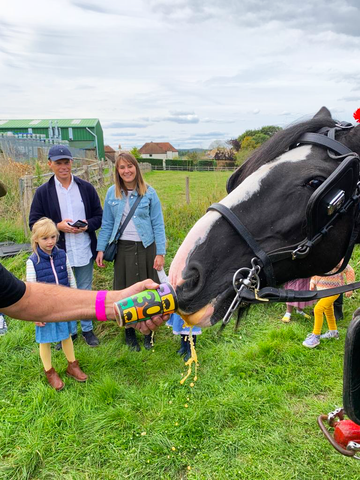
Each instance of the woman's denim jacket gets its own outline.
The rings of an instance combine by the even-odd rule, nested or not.
[[[147,190],[137,207],[132,218],[140,238],[145,248],[149,246],[155,241],[156,245],[156,255],[165,255],[166,251],[166,243],[164,221],[160,201],[154,189],[149,185]],[[113,241],[119,228],[126,202],[126,195],[122,191],[122,198],[115,198],[115,185],[112,185],[108,190],[105,198],[101,228],[98,236],[97,247],[97,251],[104,251],[108,243]],[[129,202],[131,208],[138,195],[135,189],[130,195]]]

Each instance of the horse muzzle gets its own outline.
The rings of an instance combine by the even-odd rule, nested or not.
[[[212,325],[210,320],[212,315],[214,312],[214,308],[210,303],[196,312],[191,314],[187,314],[179,309],[178,312],[181,317],[189,327],[190,326],[208,327]]]

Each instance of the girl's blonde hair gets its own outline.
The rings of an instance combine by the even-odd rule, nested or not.
[[[54,222],[50,219],[46,217],[43,217],[33,224],[31,235],[31,245],[33,252],[37,255],[38,259],[38,264],[40,260],[37,250],[38,244],[38,240],[43,237],[51,236],[51,235],[55,234],[58,241],[59,237],[59,232]]]
[[[147,185],[144,180],[140,169],[139,164],[136,159],[131,153],[127,152],[117,151],[115,154],[115,194],[116,198],[122,198],[122,189],[127,196],[127,189],[118,171],[118,167],[121,160],[128,162],[134,165],[136,169],[136,174],[135,181],[136,179],[136,184],[135,188],[139,196],[143,196],[147,190]]]

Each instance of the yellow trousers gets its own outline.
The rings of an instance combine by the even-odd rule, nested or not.
[[[323,314],[325,314],[329,330],[337,330],[337,326],[334,311],[334,305],[335,300],[340,296],[338,294],[333,296],[327,297],[319,300],[314,308],[314,326],[313,333],[316,335],[320,335],[321,333],[323,322]]]

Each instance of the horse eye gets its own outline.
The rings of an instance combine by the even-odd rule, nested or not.
[[[310,187],[314,189],[314,190],[318,188],[323,182],[322,180],[318,179],[313,179],[309,181],[308,181],[305,185]]]

